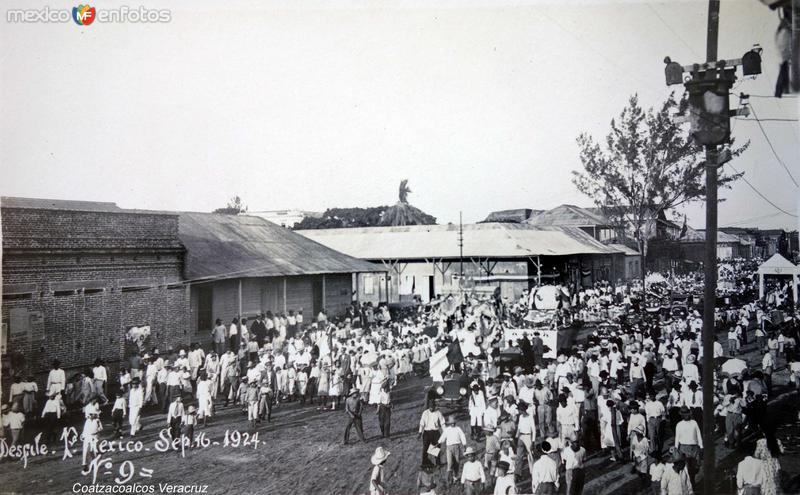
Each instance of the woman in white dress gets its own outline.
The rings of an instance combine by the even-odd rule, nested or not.
[[[204,368],[207,376],[210,383],[209,390],[212,401],[216,398],[219,386],[220,359],[213,350],[206,358]]]
[[[329,356],[323,355],[320,359],[320,374],[317,389],[317,394],[320,398],[321,409],[324,409],[329,394],[331,362]]]
[[[340,399],[341,395],[342,385],[342,379],[341,372],[339,368],[334,368],[331,381],[329,390],[329,394],[331,401],[331,410],[335,410],[339,404]]]
[[[197,418],[203,420],[203,426],[206,426],[207,420],[212,414],[212,396],[211,392],[213,380],[211,380],[204,372],[200,374],[200,378],[197,383],[197,391],[196,391],[198,403]]]
[[[380,393],[383,382],[388,379],[388,373],[379,367],[378,363],[374,363],[373,370],[371,376],[369,398],[368,404],[373,405],[377,405],[380,400]]]

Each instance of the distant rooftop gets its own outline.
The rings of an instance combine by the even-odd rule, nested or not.
[[[105,212],[121,212],[126,211],[115,204],[111,202],[99,202],[70,200],[48,199],[13,197],[4,197],[0,198],[0,207],[9,208],[43,209],[60,210],[84,211]]]

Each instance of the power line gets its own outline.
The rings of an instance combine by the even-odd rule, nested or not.
[[[782,161],[764,128],[760,120],[756,120],[761,132],[770,148],[773,154],[776,159],[781,165],[789,176],[795,186],[800,188],[800,185],[791,173],[789,169],[786,164]],[[758,119],[756,112],[752,105],[750,105],[750,109],[756,119]]]
[[[742,180],[759,196],[776,209],[781,212],[785,214],[796,218],[797,215],[789,212],[781,208],[774,203],[757,189],[742,175]],[[733,169],[736,174],[740,173],[734,168],[729,161],[726,165]]]
[[[782,118],[737,118],[736,120],[748,121],[763,122],[798,122],[800,119]]]
[[[683,38],[675,31],[672,27],[658,12],[650,2],[645,3],[648,7],[655,15],[667,29],[691,51],[694,56],[698,58],[702,58],[702,56]]]

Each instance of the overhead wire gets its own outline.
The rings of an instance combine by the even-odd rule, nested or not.
[[[763,136],[777,161],[781,165],[796,187],[800,188],[800,185],[795,178],[785,163],[780,157],[777,152],[772,142],[762,124],[760,120],[756,120],[759,128]],[[750,109],[756,119],[758,119],[757,113],[752,105],[750,105]]]
[[[742,175],[742,179],[754,192],[777,210],[787,215],[797,218],[797,215],[785,210],[777,205],[773,202],[748,181],[747,178]],[[735,173],[739,173],[737,169],[729,162],[725,164],[733,169]]]

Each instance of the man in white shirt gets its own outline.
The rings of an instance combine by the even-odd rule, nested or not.
[[[436,402],[432,400],[429,404],[429,408],[423,411],[419,425],[418,438],[421,437],[423,442],[422,457],[422,464],[427,466],[431,464],[428,454],[428,450],[430,446],[438,444],[442,428],[445,422],[444,418],[441,412],[437,410]]]
[[[109,401],[105,394],[107,379],[107,371],[101,360],[98,358],[95,362],[92,370],[94,386],[94,392],[101,402],[101,405],[106,405]]]
[[[460,459],[460,453],[462,448],[466,447],[467,442],[464,434],[460,427],[456,426],[456,422],[454,416],[449,416],[446,422],[446,425],[439,439],[439,443],[446,448],[447,474],[446,481],[452,480],[458,481],[456,474],[458,471]]]
[[[699,468],[699,464],[703,447],[702,433],[696,421],[692,417],[692,412],[686,405],[682,405],[680,412],[682,419],[676,426],[675,431],[675,438],[674,445],[678,452],[682,454],[686,461],[689,477],[693,487],[694,485],[694,478]]]
[[[645,403],[644,408],[647,426],[648,438],[653,451],[660,454],[663,443],[663,423],[666,417],[666,409],[664,405],[661,401],[656,399],[656,394],[653,390],[649,395],[648,399]]]
[[[666,464],[662,475],[660,485],[661,491],[661,495],[691,495],[693,491],[686,466],[686,461],[680,454],[676,454],[673,458],[671,463]]]
[[[559,394],[559,405],[556,410],[556,417],[558,426],[559,440],[562,442],[578,431],[579,425],[579,417],[576,405],[574,404],[568,404],[567,397],[563,394]]]
[[[736,478],[738,491],[739,495],[760,495],[762,486],[765,479],[765,465],[763,461],[751,456],[746,456],[738,465]]]
[[[496,429],[499,417],[499,413],[497,407],[498,400],[496,396],[489,398],[488,402],[488,406],[483,414],[483,420],[484,428],[489,428]]]
[[[468,447],[464,453],[466,460],[463,465],[461,477],[461,482],[464,486],[464,495],[478,495],[482,492],[482,488],[486,481],[486,478],[482,464],[475,460],[475,451],[472,447]]]
[[[520,402],[517,406],[519,413],[517,428],[517,456],[516,471],[518,475],[522,474],[523,459],[527,459],[527,463],[530,470],[532,470],[533,451],[532,449],[536,439],[536,429],[533,416],[529,412],[529,405],[524,402]]]
[[[542,456],[533,464],[531,476],[532,493],[539,495],[544,494],[554,494],[558,493],[558,466],[555,461],[551,456],[553,450],[549,442],[545,441],[541,444]]]
[[[702,421],[703,391],[699,390],[698,384],[693,380],[689,382],[688,388],[685,387],[681,395],[681,405],[689,408],[693,417],[698,423],[699,426]]]
[[[229,348],[235,352],[239,350],[239,329],[238,331],[239,322],[238,318],[233,318],[233,319],[229,327],[228,335],[229,341]]]
[[[586,452],[584,448],[578,443],[576,435],[572,435],[568,440],[568,445],[562,449],[561,456],[565,469],[566,495],[578,495],[582,493],[585,478],[584,467],[584,463]]]
[[[493,495],[516,495],[516,484],[514,474],[509,472],[510,464],[506,461],[502,460],[497,463],[496,471],[497,475]]]

